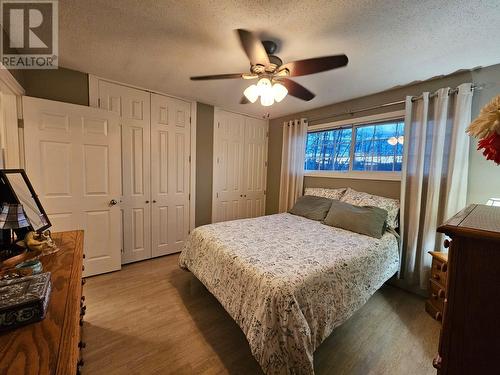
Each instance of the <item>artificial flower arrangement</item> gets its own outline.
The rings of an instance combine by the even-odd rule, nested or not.
[[[483,154],[487,160],[493,160],[498,165],[500,165],[500,94],[491,100],[491,102],[481,109],[479,116],[469,125],[467,131],[470,135],[479,139],[478,150],[483,149]]]

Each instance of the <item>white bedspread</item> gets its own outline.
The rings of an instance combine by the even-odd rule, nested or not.
[[[203,226],[194,230],[188,239],[179,259],[180,266],[191,271],[220,302],[241,328],[247,337],[252,352],[266,374],[314,375],[313,362],[313,353],[326,337],[363,305],[374,292],[398,270],[399,260],[397,238],[387,232],[380,240],[322,224],[305,218],[285,213],[256,218],[225,222]]]

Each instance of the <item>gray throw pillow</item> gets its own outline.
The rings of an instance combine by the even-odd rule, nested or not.
[[[388,211],[377,207],[369,206],[356,206],[340,201],[332,201],[330,209],[323,223],[327,225],[344,229],[376,238],[380,239],[386,231]]]
[[[311,196],[303,196],[299,197],[292,209],[289,212],[289,213],[300,216],[313,220],[320,221],[324,220],[330,208],[332,201],[331,199],[323,197]]]

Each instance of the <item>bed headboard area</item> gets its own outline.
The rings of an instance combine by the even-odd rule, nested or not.
[[[400,188],[401,184],[400,181],[380,180],[356,179],[321,177],[316,177],[306,176],[304,179],[304,188],[311,187],[326,188],[330,188],[332,189],[349,187],[358,191],[389,198],[400,200]]]

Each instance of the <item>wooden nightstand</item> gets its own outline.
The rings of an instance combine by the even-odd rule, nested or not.
[[[426,302],[426,311],[435,319],[442,322],[444,307],[444,303],[446,294],[448,263],[448,253],[430,251],[429,253],[432,257],[431,277],[429,281],[429,298]]]

